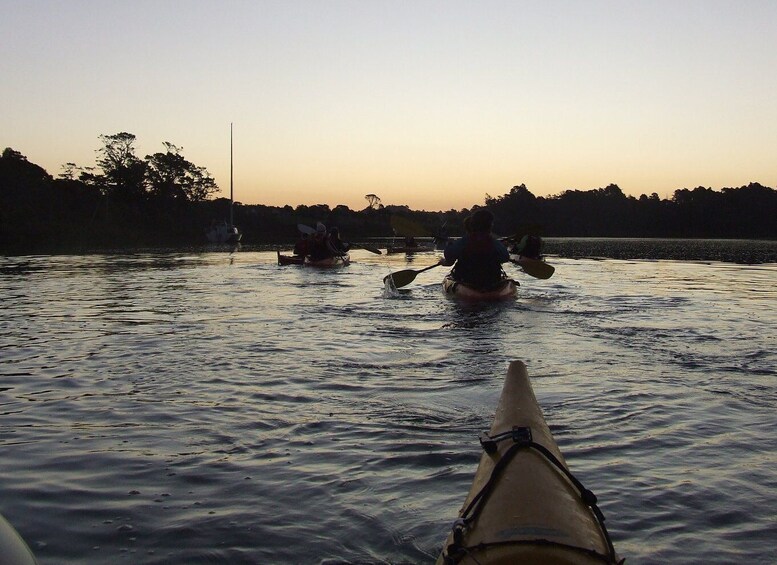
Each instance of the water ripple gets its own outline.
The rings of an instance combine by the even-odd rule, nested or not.
[[[553,259],[557,273],[547,282],[522,277],[518,300],[501,304],[464,305],[441,294],[442,270],[425,273],[399,292],[388,292],[381,279],[389,272],[414,266],[404,259],[356,253],[350,267],[328,270],[276,266],[274,252],[252,251],[230,254],[207,252],[0,257],[0,467],[4,513],[29,541],[42,564],[211,562],[218,563],[424,563],[433,561],[468,490],[480,455],[477,433],[488,430],[509,360],[523,359],[529,368],[536,394],[570,467],[598,496],[619,552],[634,562],[697,562],[769,561],[776,530],[770,501],[777,484],[773,414],[777,404],[774,265],[744,266],[706,262]]]

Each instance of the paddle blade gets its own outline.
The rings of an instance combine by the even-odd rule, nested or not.
[[[382,252],[377,248],[373,246],[365,244],[354,244],[354,247],[357,247],[365,250],[371,253],[375,254],[382,255]]]
[[[416,270],[409,269],[407,270],[399,271],[391,274],[384,277],[384,284],[389,278],[393,279],[393,284],[395,288],[400,288],[405,286],[411,283],[416,277],[418,273]]]
[[[521,257],[513,262],[521,267],[525,273],[535,278],[542,279],[548,279],[554,274],[555,270],[553,266],[548,264],[543,261],[524,257]]]
[[[299,232],[310,235],[315,234],[316,232],[315,228],[300,223],[297,226]]]

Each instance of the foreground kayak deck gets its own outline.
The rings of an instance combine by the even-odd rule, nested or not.
[[[502,393],[489,434],[481,439],[484,449],[472,486],[460,513],[437,561],[437,565],[468,564],[588,564],[619,563],[593,494],[586,490],[570,475],[563,457],[545,421],[532,389],[524,364],[518,360],[510,364]]]
[[[489,290],[482,290],[457,281],[449,275],[443,279],[443,289],[446,294],[451,295],[467,300],[484,301],[503,300],[511,298],[515,296],[517,292],[518,283],[511,279],[507,278],[503,280],[500,284]]]
[[[0,562],[4,565],[36,565],[37,562],[29,547],[9,522],[0,514]]]

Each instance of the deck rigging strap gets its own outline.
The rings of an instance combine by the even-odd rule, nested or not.
[[[550,545],[578,551],[600,559],[605,563],[622,563],[626,560],[618,561],[609,533],[604,523],[605,518],[598,506],[595,494],[584,486],[546,447],[534,441],[529,427],[514,426],[511,430],[491,436],[484,432],[479,437],[482,448],[491,455],[497,451],[499,442],[512,439],[514,442],[496,463],[487,482],[473,498],[453,525],[453,542],[445,550],[445,563],[456,563],[466,554],[479,549],[502,545]],[[593,550],[543,539],[529,540],[515,540],[500,542],[485,542],[468,548],[463,545],[464,532],[478,516],[495,485],[499,476],[517,453],[524,449],[534,449],[542,455],[575,486],[584,504],[590,508],[598,523],[608,548],[608,555],[604,555]]]

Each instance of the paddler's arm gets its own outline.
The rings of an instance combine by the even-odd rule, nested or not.
[[[494,244],[500,264],[510,261],[510,256],[509,252],[507,248],[500,240],[494,239]]]
[[[464,236],[446,245],[443,255],[444,256],[440,263],[442,266],[450,266],[454,264],[456,260],[460,257],[466,243]]]

